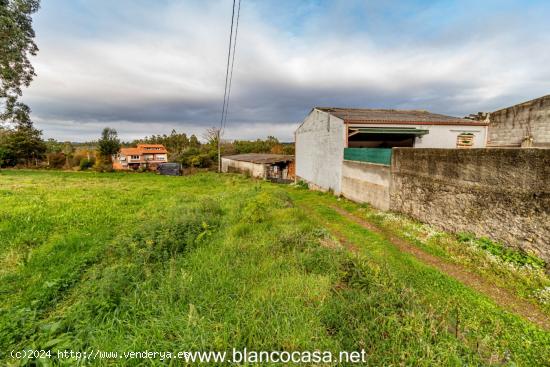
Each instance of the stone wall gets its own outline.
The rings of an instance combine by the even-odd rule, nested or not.
[[[390,209],[396,211],[408,214],[420,220],[454,232],[472,232],[536,254],[550,262],[550,149],[475,149],[461,150],[397,148],[393,150],[392,165],[392,180],[390,194]]]
[[[517,146],[550,147],[550,95],[513,106],[493,112],[489,114],[488,146]]]
[[[387,210],[390,208],[390,190],[391,174],[389,166],[371,163],[345,160],[343,163],[342,174],[342,195],[351,200],[362,203],[369,203],[378,209]]]

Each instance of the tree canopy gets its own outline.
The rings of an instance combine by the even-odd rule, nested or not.
[[[30,121],[29,115],[30,109],[18,99],[22,94],[22,88],[29,86],[35,75],[35,71],[28,57],[37,55],[38,48],[34,41],[35,33],[32,27],[32,20],[31,15],[39,9],[39,0],[0,0],[0,102],[2,106],[0,113],[0,120],[14,123]]]
[[[30,117],[30,108],[19,100],[22,94],[22,87],[28,87],[36,74],[29,58],[37,54],[38,48],[34,41],[35,33],[32,27],[32,19],[31,15],[39,9],[39,0],[0,0],[0,123],[8,123],[0,132],[0,166],[11,165],[22,163],[29,164],[33,161],[37,163],[44,155],[47,149],[41,137],[42,132],[34,127]]]
[[[30,121],[26,123],[18,123],[15,129],[2,129],[0,140],[0,149],[2,157],[0,160],[0,166],[12,166],[21,163],[28,165],[32,163],[38,163],[43,157],[46,152],[47,147],[41,137],[41,131],[33,127],[33,125]]]
[[[112,155],[117,154],[121,146],[120,141],[116,130],[111,128],[105,127],[102,132],[101,137],[98,142],[98,151],[100,156],[104,159],[110,161]]]

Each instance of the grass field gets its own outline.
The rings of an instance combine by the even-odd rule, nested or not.
[[[10,351],[28,349],[88,351],[198,351],[242,349],[255,350],[346,351],[367,350],[369,365],[436,365],[445,366],[482,365],[539,366],[550,365],[550,333],[443,273],[400,251],[386,238],[359,225],[337,211],[338,207],[366,220],[370,220],[439,258],[471,269],[473,273],[504,288],[549,316],[546,300],[543,295],[550,282],[535,260],[522,267],[513,261],[495,259],[494,251],[476,246],[476,239],[461,240],[401,217],[383,213],[327,195],[295,187],[269,184],[234,175],[201,174],[185,177],[163,177],[150,174],[106,174],[0,170],[0,365],[74,365],[77,360],[11,359]],[[102,359],[81,362],[86,365],[181,365],[179,360]]]

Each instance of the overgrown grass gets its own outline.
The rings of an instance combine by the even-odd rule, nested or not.
[[[326,198],[358,216],[377,224],[386,230],[405,239],[430,253],[453,263],[466,266],[469,270],[489,280],[500,287],[508,289],[518,296],[535,304],[550,316],[550,281],[544,261],[533,255],[514,249],[508,248],[497,242],[484,238],[476,238],[473,234],[463,233],[455,235],[438,230],[429,225],[421,223],[399,214],[380,211],[365,205],[358,205],[345,200],[340,201],[330,198]]]
[[[0,172],[0,257],[7,266],[1,273],[0,360],[11,365],[48,361],[15,361],[4,352],[21,348],[121,351],[157,350],[162,351],[211,350],[329,350],[334,352],[366,349],[371,365],[542,365],[548,361],[548,333],[497,307],[484,297],[388,246],[380,237],[345,220],[326,205],[327,196],[307,191],[253,181],[231,175],[203,174],[181,178],[140,175],[22,172]],[[105,360],[95,360],[92,365],[144,365],[180,365],[179,361]],[[358,247],[356,254],[347,250],[341,238],[330,233],[338,233]],[[74,359],[59,362],[74,366]],[[305,203],[312,211],[302,209]]]

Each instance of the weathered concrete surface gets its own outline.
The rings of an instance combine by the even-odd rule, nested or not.
[[[331,190],[336,194],[341,194],[341,177],[343,156],[345,140],[345,128],[342,120],[327,113],[317,110],[313,110],[306,118],[302,124],[295,132],[296,166],[296,175],[298,180],[303,180],[309,183],[311,188],[323,190]]]
[[[228,159],[222,157],[222,172],[227,173],[246,173],[253,177],[260,178],[266,178],[266,170],[264,164],[256,164],[251,162],[239,161]]]
[[[387,210],[390,208],[390,190],[391,174],[390,167],[378,164],[364,162],[348,161],[344,161],[342,172],[342,195],[351,200],[362,203],[369,203],[378,209]]]
[[[488,146],[521,146],[546,147],[550,148],[550,94],[543,97],[496,111],[489,114],[489,129]]]
[[[390,209],[408,214],[420,220],[454,232],[466,231],[491,238],[535,254],[550,262],[550,150],[542,149],[478,149],[458,150],[397,148],[393,150],[392,167],[392,181],[390,195]]]

